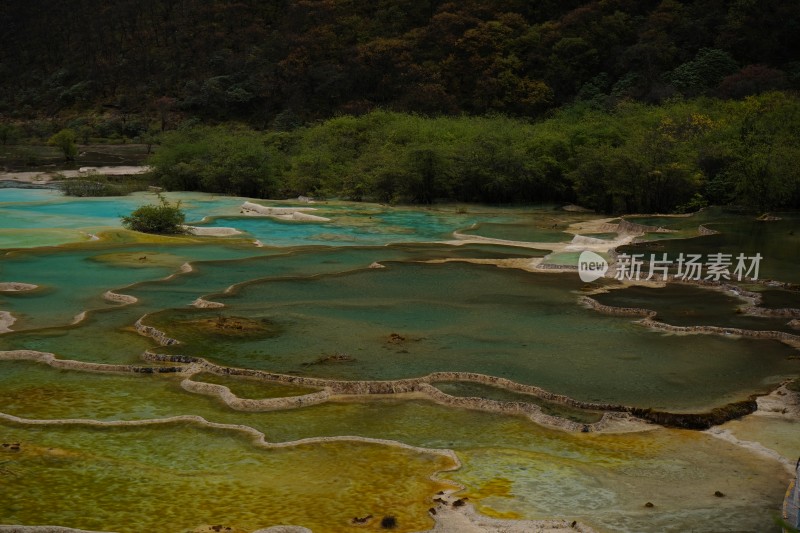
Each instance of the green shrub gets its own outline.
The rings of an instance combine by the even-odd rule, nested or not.
[[[48,139],[48,144],[58,147],[62,152],[66,161],[73,161],[78,153],[76,141],[77,137],[76,133],[70,129],[63,129]]]
[[[10,144],[15,144],[19,140],[21,133],[19,129],[16,125],[9,123],[4,122],[0,122],[0,143],[4,146]]]
[[[277,194],[277,168],[279,164],[277,151],[268,145],[265,136],[257,132],[238,127],[223,127],[196,126],[166,133],[161,137],[159,149],[150,157],[148,163],[152,168],[153,177],[159,184],[169,190],[194,190],[260,198],[267,198]]]
[[[185,214],[180,207],[180,201],[173,205],[168,202],[165,197],[159,194],[160,205],[156,205],[150,204],[139,207],[128,216],[122,216],[122,226],[129,230],[155,234],[180,234],[185,232],[183,226],[185,219]]]

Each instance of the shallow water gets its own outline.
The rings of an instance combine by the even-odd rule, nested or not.
[[[711,326],[737,328],[749,330],[781,331],[797,334],[798,330],[787,325],[789,318],[771,318],[751,316],[742,313],[740,309],[750,305],[731,292],[723,292],[702,287],[679,285],[671,285],[663,288],[655,288],[636,286],[611,291],[593,296],[600,303],[616,307],[646,308],[656,311],[658,319],[676,326],[704,325]]]
[[[584,285],[575,274],[544,274],[463,262],[490,259],[510,260],[519,267],[548,251],[491,244],[443,245],[455,231],[506,239],[551,242],[572,240],[563,230],[571,222],[593,218],[543,209],[416,209],[345,203],[314,204],[327,223],[290,223],[239,215],[240,198],[170,192],[171,201],[181,200],[191,221],[239,228],[247,233],[235,238],[155,238],[119,231],[119,216],[154,198],[147,194],[105,199],[65,199],[48,190],[0,189],[0,248],[27,248],[0,254],[0,280],[40,284],[34,292],[0,293],[0,309],[15,316],[14,332],[0,335],[0,349],[38,350],[81,361],[140,365],[143,350],[197,355],[225,365],[336,379],[391,379],[455,370],[478,372],[538,386],[582,400],[621,403],[674,411],[702,410],[768,390],[783,379],[800,375],[796,351],[775,341],[704,335],[672,335],[646,329],[630,318],[605,316],[577,304]],[[482,511],[494,516],[579,519],[603,531],[769,531],[789,476],[778,461],[705,434],[664,429],[619,435],[573,434],[543,428],[522,417],[451,408],[415,397],[339,400],[300,409],[254,413],[232,411],[219,398],[186,392],[175,374],[113,375],[61,370],[26,361],[0,361],[0,412],[32,419],[142,420],[187,415],[263,431],[271,442],[344,435],[387,439],[414,446],[455,450],[465,466],[446,476],[466,485],[465,493]],[[380,444],[339,442],[265,451],[239,432],[183,423],[137,428],[31,427],[0,423],[1,443],[21,442],[21,453],[0,446],[0,523],[53,524],[113,531],[186,530],[205,524],[223,524],[246,531],[279,523],[300,524],[318,531],[351,531],[350,518],[372,514],[378,519],[357,529],[377,532],[382,515],[396,515],[400,531],[417,531],[433,526],[426,510],[442,484],[428,478],[450,462],[442,456]],[[758,225],[737,215],[709,209],[690,218],[631,221],[677,228],[676,234],[651,234],[652,238],[695,235],[700,223],[728,232],[717,236],[646,243],[644,250],[762,251],[764,274],[793,282],[790,262],[800,256],[791,233],[798,218]],[[744,317],[734,311],[741,302],[728,295],[690,287],[623,289],[599,296],[605,303],[655,308],[666,322],[776,329],[779,320]],[[725,425],[739,439],[755,441],[789,458],[800,434],[796,423],[751,417]],[[244,398],[273,398],[308,393],[310,389],[205,373],[193,379],[225,385]],[[454,382],[438,384],[450,393],[515,401],[520,395],[492,387]],[[141,317],[183,343],[163,348],[131,327]],[[796,291],[759,287],[767,308],[795,307]],[[555,414],[593,422],[598,415],[536,400]],[[125,306],[102,299],[108,289],[139,299]],[[574,266],[579,251],[550,255],[548,262]],[[201,297],[226,305],[219,309],[194,309],[192,302]],[[295,202],[260,202],[266,205],[309,207]],[[345,354],[353,360],[337,362],[326,357]],[[217,328],[220,322],[246,327]],[[70,324],[84,310],[84,320]]]
[[[706,215],[706,222],[708,227],[721,233],[685,240],[662,240],[657,247],[647,244],[624,247],[619,250],[631,253],[655,253],[659,256],[666,252],[669,259],[676,259],[680,253],[706,255],[713,253],[730,254],[734,258],[741,254],[750,257],[760,254],[761,258],[758,279],[771,279],[800,284],[800,271],[797,267],[800,256],[800,217],[796,214],[781,213],[782,220],[765,222],[756,220],[751,216],[740,215],[734,218],[729,214],[713,214]]]
[[[277,246],[292,246],[302,242],[306,244],[333,245],[379,245],[400,242],[418,242],[444,240],[452,238],[452,233],[461,227],[471,224],[474,219],[463,216],[451,216],[446,218],[441,215],[421,212],[403,212],[397,213],[387,212],[370,216],[343,218],[336,218],[331,222],[290,222],[259,217],[216,218],[207,225],[211,226],[234,227],[266,244]],[[312,214],[323,216],[329,214],[323,211]]]
[[[519,223],[515,224],[505,223],[488,223],[480,224],[462,231],[461,233],[465,235],[474,235],[496,239],[515,241],[532,242],[559,242],[571,240],[572,236],[564,232],[565,225],[561,224],[559,230],[559,224],[555,222],[550,225],[543,224],[537,227],[529,224]]]
[[[790,464],[795,463],[800,457],[800,451],[798,447],[798,422],[787,417],[777,414],[765,415],[752,415],[739,420],[732,420],[721,427],[728,431],[736,438],[749,443],[755,443],[775,452],[781,456]]]
[[[43,251],[19,251],[6,256],[0,264],[0,280],[37,284],[38,290],[13,293],[0,293],[0,306],[17,316],[16,330],[47,326],[69,324],[78,312],[117,305],[104,300],[103,293],[145,280],[156,280],[178,272],[182,264],[199,259],[225,258],[230,259],[269,253],[255,248],[220,247],[210,251],[207,246],[187,245],[179,246],[155,243],[146,245],[111,246],[102,248],[88,247],[72,249],[50,249]]]
[[[63,372],[30,363],[1,363],[5,411],[18,415],[131,420],[194,413],[216,423],[243,424],[265,431],[269,440],[278,442],[315,436],[354,435],[392,439],[418,446],[455,449],[465,464],[463,470],[446,476],[468,485],[467,495],[488,514],[535,518],[549,517],[578,518],[612,531],[716,530],[745,525],[744,530],[769,530],[771,513],[784,488],[781,466],[702,433],[668,430],[618,435],[587,435],[548,430],[518,417],[448,408],[423,401],[380,400],[361,402],[337,402],[294,411],[262,413],[234,413],[212,400],[181,391],[171,376],[90,376],[77,372]],[[185,506],[199,508],[188,500],[194,490],[172,476],[194,475],[211,496],[199,497],[199,503],[217,495],[217,483],[225,479],[241,502],[239,507],[262,519],[261,525],[276,523],[274,515],[253,514],[251,500],[272,510],[277,503],[265,496],[253,499],[254,490],[273,494],[270,484],[280,482],[282,471],[298,460],[311,461],[288,480],[283,502],[291,502],[296,490],[307,496],[315,489],[292,484],[307,468],[321,469],[321,483],[343,463],[328,451],[307,451],[312,457],[288,457],[275,463],[275,453],[250,449],[233,435],[194,427],[92,430],[76,428],[24,429],[0,423],[3,440],[21,442],[23,451],[31,449],[31,465],[6,450],[4,467],[20,475],[32,471],[42,474],[25,480],[24,487],[41,498],[36,502],[12,497],[17,515],[51,509],[43,515],[68,524],[69,510],[59,503],[63,490],[45,491],[44,484],[61,487],[75,476],[77,465],[89,461],[111,470],[110,477],[131,475],[129,468],[143,468],[143,473],[133,476],[136,485],[174,486],[188,492]],[[400,460],[409,473],[420,464],[422,479],[430,458],[408,465],[413,455],[378,446],[366,456],[347,444],[347,455],[361,458],[347,473],[351,483],[373,485],[385,506],[398,499],[395,482],[412,483],[408,493],[434,494],[419,485],[423,480],[398,478],[390,469]],[[138,490],[119,494],[121,505],[146,506],[159,516],[160,523],[191,525],[178,505],[145,498],[134,505],[128,498],[136,497]],[[346,499],[332,516],[366,515],[376,509],[360,498],[349,504]],[[124,520],[111,521],[121,531],[142,529],[154,517],[123,514]],[[104,496],[87,487],[74,496],[78,502],[102,502]],[[270,468],[274,474],[259,481],[239,468]],[[46,373],[59,386],[33,392]],[[206,515],[203,521],[216,523],[235,519],[236,515]],[[407,510],[424,518],[425,499],[418,509]],[[225,477],[213,473],[219,466],[223,455]],[[386,475],[393,476],[391,486],[381,490]],[[642,507],[647,500],[657,505],[652,511]],[[337,531],[330,522],[318,530]],[[302,525],[315,517],[297,517]],[[715,490],[723,491],[725,498],[714,498]],[[92,479],[92,472],[81,474],[82,479]],[[65,452],[76,454],[64,459]]]
[[[447,486],[426,478],[434,471],[448,465],[448,458],[377,445],[352,442],[328,443],[269,450],[255,448],[247,439],[228,431],[210,430],[187,424],[134,428],[96,429],[81,427],[25,427],[1,423],[0,429],[6,440],[21,443],[20,452],[2,452],[3,465],[13,479],[13,490],[4,490],[2,520],[7,523],[44,524],[57,523],[76,528],[136,533],[143,531],[181,531],[207,524],[221,524],[247,531],[271,525],[298,524],[319,531],[352,531],[351,517],[371,515],[396,517],[401,531],[414,531],[432,526],[425,510],[430,506],[427,495]],[[391,485],[374,482],[391,478]],[[367,531],[380,530],[373,524]]]
[[[497,267],[454,263],[439,265],[388,263],[388,268],[364,270],[340,275],[264,280],[234,294],[211,296],[226,305],[224,314],[268,321],[276,327],[267,335],[232,336],[191,326],[203,317],[217,317],[219,310],[167,310],[149,316],[145,321],[183,343],[161,351],[207,357],[219,364],[341,379],[395,379],[453,370],[483,373],[538,386],[583,400],[669,409],[700,409],[737,399],[770,386],[797,371],[797,362],[786,358],[794,351],[774,340],[728,339],[713,335],[686,337],[650,331],[626,318],[604,316],[576,304],[579,282],[572,275],[526,273]],[[353,361],[317,363],[321,358],[344,353]],[[393,332],[405,338],[400,344],[389,342]]]
[[[767,308],[791,308],[800,309],[800,291],[776,290],[764,290],[760,292],[762,300],[760,305]]]
[[[517,448],[501,449],[477,449],[463,452],[465,469],[448,476],[473,488],[467,494],[480,502],[477,507],[485,513],[511,517],[542,518],[555,515],[587,522],[605,531],[626,532],[657,531],[662,532],[779,531],[772,522],[786,484],[780,482],[782,470],[733,445],[696,433],[659,430],[652,432],[611,436],[575,436],[575,446],[582,451],[581,455],[573,456]],[[723,492],[724,497],[715,497],[715,491]],[[652,508],[644,507],[647,502],[654,504]]]

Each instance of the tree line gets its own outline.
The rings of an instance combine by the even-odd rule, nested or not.
[[[396,203],[429,203],[437,201],[500,203],[574,202],[597,211],[611,213],[691,211],[709,204],[741,206],[761,211],[800,207],[800,144],[800,98],[787,92],[771,92],[737,101],[712,98],[674,99],[659,105],[623,101],[612,109],[600,109],[585,102],[565,107],[547,119],[534,122],[501,115],[487,116],[432,117],[389,111],[375,111],[359,116],[341,116],[287,132],[262,132],[240,125],[189,125],[164,133],[151,160],[153,181],[168,189],[204,191],[263,198],[286,198],[304,195]]]
[[[160,131],[192,116],[204,121],[240,120],[257,128],[284,130],[337,115],[360,115],[376,109],[431,115],[492,114],[536,118],[578,100],[612,107],[622,99],[657,103],[676,96],[738,98],[767,91],[800,88],[800,4],[794,0],[775,0],[766,4],[748,0],[458,0],[377,0],[363,3],[347,0],[129,0],[115,1],[5,0],[0,12],[0,120],[89,117],[73,126],[79,135],[134,137],[146,132],[152,120]]]

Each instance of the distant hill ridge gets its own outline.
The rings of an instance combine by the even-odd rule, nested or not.
[[[605,104],[627,99],[658,103],[669,97],[709,95],[732,99],[768,90],[797,88],[800,80],[800,3],[789,0],[761,3],[748,0],[726,1],[628,0],[458,1],[378,0],[370,3],[341,0],[145,0],[114,2],[87,0],[79,2],[6,0],[0,9],[0,120],[76,114],[103,109],[164,118],[173,112],[206,120],[241,120],[259,128],[289,129],[295,125],[342,114],[360,114],[375,108],[439,115],[504,113],[512,116],[537,117],[577,99]]]

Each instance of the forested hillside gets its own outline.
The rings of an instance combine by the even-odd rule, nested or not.
[[[654,103],[676,95],[737,98],[771,89],[797,88],[800,81],[800,1],[648,0],[460,0],[454,3],[440,0],[90,0],[5,0],[0,7],[0,114],[14,118],[47,117],[107,108],[166,122],[173,115],[219,121],[236,119],[260,128],[289,129],[295,125],[340,114],[361,114],[375,108],[435,115],[500,113],[532,118],[579,99],[609,106],[624,98]],[[131,136],[144,125],[134,120],[122,134]]]
[[[9,159],[27,160],[26,149],[10,146],[49,143],[61,146],[67,159],[75,158],[76,144],[135,142],[158,146],[151,160],[153,182],[171,189],[197,190],[261,197],[289,197],[301,194],[392,202],[574,202],[609,213],[693,210],[708,204],[733,204],[760,210],[800,207],[800,97],[800,2],[741,0],[513,0],[448,2],[436,0],[124,0],[6,1],[0,7],[0,140]]]

